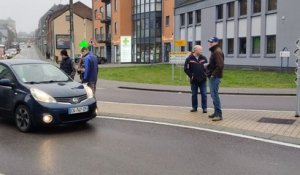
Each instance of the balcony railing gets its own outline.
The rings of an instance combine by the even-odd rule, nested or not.
[[[100,18],[101,23],[110,23],[111,21],[111,17],[108,16]]]
[[[106,3],[110,3],[112,1],[108,0],[101,0],[101,2]]]
[[[99,43],[111,43],[111,34],[96,34],[96,41]]]

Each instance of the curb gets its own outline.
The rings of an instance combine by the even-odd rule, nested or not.
[[[220,131],[229,132],[236,134],[240,134],[248,136],[250,136],[263,139],[267,139],[273,141],[278,141],[291,144],[300,145],[300,139],[296,138],[295,138],[273,134],[265,133],[254,131],[250,131],[241,129],[237,129],[212,125],[208,124],[201,124],[192,122],[176,120],[172,119],[157,118],[141,116],[139,115],[120,114],[112,113],[100,112],[99,111],[98,116],[103,116],[128,119],[133,119],[158,122],[163,122],[172,124],[176,124],[203,128],[216,130]]]
[[[227,95],[239,95],[256,96],[296,96],[296,94],[286,93],[287,94],[269,93],[259,93],[237,92],[236,93],[230,92],[221,92],[218,94]],[[158,89],[142,88],[130,87],[122,86],[117,87],[120,89],[135,90],[144,91],[161,92],[179,93],[184,93],[189,94],[192,92],[183,90],[184,91],[176,90],[172,90]],[[210,92],[207,92],[207,94],[210,94]]]

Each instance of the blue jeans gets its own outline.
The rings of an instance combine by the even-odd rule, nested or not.
[[[221,103],[219,95],[219,87],[221,80],[220,78],[210,78],[209,82],[210,86],[210,90],[212,101],[213,99],[214,109],[214,115],[218,115],[222,116]]]
[[[198,100],[197,95],[198,97],[198,87],[200,90],[201,96],[201,100],[202,110],[207,109],[207,92],[206,81],[203,81],[199,83],[192,82],[191,84],[192,96],[192,105],[193,109],[197,109],[198,107]]]

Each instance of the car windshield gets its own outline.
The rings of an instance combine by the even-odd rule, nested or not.
[[[25,83],[35,84],[36,83],[44,83],[61,82],[65,82],[70,81],[70,78],[65,74],[58,68],[53,65],[49,64],[22,64],[18,65],[14,65],[12,66],[18,77]]]

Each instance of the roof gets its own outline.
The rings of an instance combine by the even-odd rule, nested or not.
[[[93,18],[92,13],[92,9],[87,6],[81,2],[79,1],[77,2],[73,5],[74,13],[75,14],[84,19],[87,19],[92,20]],[[64,13],[69,10],[69,5],[65,5],[63,8],[57,11],[52,14],[50,20],[53,20],[60,16]]]
[[[175,8],[181,7],[187,5],[192,4],[198,2],[205,1],[203,0],[176,0],[175,4]]]
[[[3,63],[9,66],[21,64],[39,64],[43,63],[46,64],[50,64],[47,62],[36,59],[7,59],[5,60],[0,60],[0,63]]]

